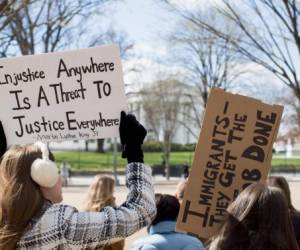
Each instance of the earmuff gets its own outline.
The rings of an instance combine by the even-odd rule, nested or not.
[[[46,144],[45,144],[41,142],[36,142],[34,145],[40,149],[42,153],[42,159],[38,158],[32,163],[31,168],[31,177],[39,186],[49,188],[54,187],[58,180],[59,176],[57,165],[53,161],[49,160],[49,152]]]

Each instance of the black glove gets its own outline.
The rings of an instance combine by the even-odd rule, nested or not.
[[[143,159],[143,152],[141,147],[143,143],[143,141],[147,133],[146,129],[136,120],[135,116],[130,114],[126,115],[126,114],[123,110],[121,113],[120,127],[119,128],[120,136],[122,147],[122,158],[127,158],[128,163],[135,162],[144,162]]]
[[[0,123],[0,159],[5,152],[7,148],[7,143],[6,138],[2,124],[1,120]]]

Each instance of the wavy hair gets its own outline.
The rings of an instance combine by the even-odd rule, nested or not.
[[[90,185],[85,203],[84,202],[83,210],[86,211],[98,211],[100,210],[106,206],[110,206],[115,207],[116,205],[115,201],[115,197],[113,196],[115,183],[114,179],[112,177],[105,175],[96,175],[92,184]]]

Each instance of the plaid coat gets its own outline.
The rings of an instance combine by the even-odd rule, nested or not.
[[[41,216],[33,219],[25,232],[17,244],[16,249],[27,249],[36,250],[59,249],[63,250],[76,249],[101,249],[108,240],[115,238],[123,238],[129,236],[141,228],[150,224],[156,213],[156,209],[150,168],[141,163],[131,163],[127,166],[126,175],[126,185],[129,191],[126,202],[117,208],[107,207],[103,208],[100,212],[79,212],[73,207],[60,204],[46,204]]]

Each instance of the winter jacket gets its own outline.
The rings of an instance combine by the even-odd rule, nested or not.
[[[130,249],[133,250],[205,250],[200,240],[187,234],[179,233],[175,231],[176,221],[162,221],[155,225],[150,227],[149,236],[134,242]]]
[[[17,244],[16,249],[44,250],[53,249],[62,249],[66,250],[77,249],[101,249],[108,240],[115,238],[124,238],[134,233],[140,229],[150,224],[156,213],[156,209],[150,168],[141,163],[131,163],[127,165],[126,176],[126,184],[129,191],[126,202],[117,208],[107,207],[103,208],[100,212],[80,212],[75,208],[67,205],[46,203],[41,215],[37,218],[33,218],[23,235]]]
[[[295,235],[298,245],[298,246],[300,250],[300,212],[296,211],[291,214],[291,218]]]

